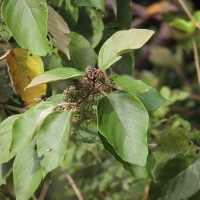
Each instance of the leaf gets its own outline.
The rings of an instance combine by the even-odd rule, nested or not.
[[[74,32],[70,32],[70,35],[71,41],[68,47],[70,52],[71,58],[71,60],[64,60],[67,62],[68,66],[70,66],[79,70],[84,71],[87,66],[90,65],[91,67],[95,67],[96,62],[97,58],[96,54],[94,50],[88,41],[82,36]]]
[[[17,154],[17,155],[14,162],[13,169],[14,183],[14,187],[16,195],[16,200],[26,200],[30,198],[34,193],[38,187],[42,179],[42,173],[40,161],[38,157],[37,152],[35,148],[35,144],[36,140],[35,139],[32,143],[27,146],[24,150]]]
[[[12,141],[10,149],[12,153],[17,153],[25,148],[30,142],[34,134],[37,124],[41,122],[39,120],[40,115],[43,111],[47,109],[54,108],[55,106],[55,104],[48,102],[44,102],[46,103],[41,103],[28,110],[28,111],[23,114],[14,122],[12,132]]]
[[[154,158],[155,156],[156,160],[160,160],[164,159],[166,160],[174,157],[181,154],[186,155],[193,153],[195,153],[196,149],[194,145],[192,143],[191,145],[190,137],[189,137],[184,129],[180,127],[174,128],[176,127],[172,127],[167,129],[160,134],[160,140],[158,144],[154,150],[153,149]]]
[[[58,104],[65,103],[63,96],[63,94],[56,94],[54,95],[49,97],[48,100],[48,101]]]
[[[89,7],[94,7],[99,9],[103,11],[105,11],[105,1],[103,0],[80,0],[78,1],[74,0],[72,1],[76,6],[81,7],[83,6],[86,7],[84,6]]]
[[[120,26],[120,27],[128,29],[130,28],[132,20],[132,10],[130,6],[130,0],[116,0],[117,4],[116,14],[117,18],[117,22]]]
[[[187,198],[191,196],[197,192],[200,188],[200,181],[199,183],[200,175],[200,159],[199,159],[194,163],[192,164],[183,171],[181,172],[175,177],[167,183],[164,187],[165,193],[163,196],[163,198],[167,199],[168,197],[172,200],[179,200]]]
[[[47,71],[40,75],[34,78],[31,82],[25,89],[26,89],[45,83],[47,83],[55,81],[63,80],[71,78],[85,75],[85,73],[83,72],[81,72],[73,68],[57,68]]]
[[[99,136],[102,142],[105,149],[114,156],[114,158],[118,161],[123,165],[124,169],[128,170],[134,177],[141,178],[152,178],[152,175],[150,171],[152,163],[152,159],[147,158],[147,165],[145,166],[141,166],[132,164],[125,161],[121,159],[119,155],[116,152],[114,148],[106,139],[103,135],[99,134]]]
[[[77,141],[84,143],[94,143],[98,141],[99,141],[98,133],[97,128],[97,127],[96,123],[92,122],[92,120],[89,124],[88,121],[84,121],[80,123],[73,123],[73,129],[72,127],[73,132],[72,135],[74,140]]]
[[[112,68],[116,73],[123,74],[127,75],[132,76],[134,71],[135,65],[135,59],[133,53],[129,53],[122,55],[122,58],[120,60],[113,64]]]
[[[91,44],[94,49],[97,46],[101,39],[103,34],[103,31],[104,27],[102,19],[98,11],[94,9],[90,8],[83,8],[79,10],[79,18],[76,27],[75,31],[80,34],[84,36]]]
[[[0,90],[0,102],[2,103],[6,102],[9,98],[10,97],[14,94],[13,90],[10,84],[10,79],[9,75],[7,71],[7,69],[1,69],[0,74],[0,87],[1,85]]]
[[[27,49],[31,51],[36,55],[43,56],[51,52],[51,48],[47,39],[47,20],[48,10],[47,5],[45,0],[39,0],[35,1],[29,0],[5,0],[2,4],[1,9],[3,17],[14,38],[17,42],[22,48]]]
[[[150,195],[149,196],[152,200],[160,198],[164,200],[165,199],[176,200],[186,199],[196,193],[200,188],[199,180],[200,176],[200,160],[197,155],[191,154],[187,156],[180,156],[180,155],[175,158],[172,159],[156,168],[155,172],[157,183],[151,183],[150,191]]]
[[[200,11],[196,11],[194,14],[194,18],[197,23],[200,23]]]
[[[157,109],[160,107],[165,103],[166,103],[166,99],[159,94],[157,90],[151,87],[143,82],[139,80],[135,80],[131,78],[123,77],[119,75],[114,75],[110,77],[114,82],[114,85],[118,88],[126,91],[132,94],[133,94],[141,101],[148,111],[152,111]]]
[[[175,19],[174,21],[170,23],[171,26],[180,30],[190,35],[192,35],[195,31],[195,24],[191,21],[187,21],[183,19]]]
[[[8,162],[3,164],[0,164],[0,186],[4,184],[6,184],[6,179],[10,174],[12,172],[13,160],[12,160]]]
[[[41,58],[37,56],[33,55],[28,51],[23,49],[17,48],[15,49],[14,49],[8,54],[7,58],[7,62],[9,70],[9,72],[12,82],[14,88],[16,93],[21,96],[22,100],[30,107],[37,103],[34,99],[39,98],[44,95],[46,94],[46,85],[42,85],[29,89],[25,91],[25,87],[30,83],[33,78],[39,75],[44,72],[44,67]]]
[[[147,143],[148,114],[144,107],[136,97],[131,94],[122,91],[118,91],[100,99],[97,107],[98,125],[98,129],[100,132],[108,141],[114,148],[116,152],[124,161],[134,164],[144,166],[146,162],[148,152]]]
[[[43,156],[41,163],[44,170],[45,175],[49,172],[56,168],[61,162],[64,158],[69,140],[71,129],[71,111],[55,111],[46,117],[43,122],[38,132],[37,141],[37,150],[39,157]]]
[[[67,56],[70,60],[69,48],[68,50],[68,45],[71,40],[69,36],[68,35],[70,31],[68,26],[66,22],[63,19],[52,7],[48,6],[49,13],[48,14],[48,31],[50,34],[53,45],[67,55]]]
[[[129,52],[135,49],[137,49],[143,46],[150,38],[153,34],[154,32],[150,30],[144,29],[129,29],[131,30],[119,31],[114,34],[104,43],[99,52],[98,66],[104,71],[107,69],[114,63],[120,59],[122,54]]]
[[[64,0],[53,0],[51,1],[53,8],[54,6],[55,10],[59,12],[59,13],[67,23],[70,29],[70,30],[74,30],[74,28],[77,22],[79,15],[78,8],[75,6],[74,6],[72,1]]]
[[[14,115],[6,119],[1,123],[0,124],[0,156],[1,154],[0,165],[7,162],[16,154],[10,153],[10,151],[9,151],[12,139],[12,131],[13,125],[16,120],[20,115]]]

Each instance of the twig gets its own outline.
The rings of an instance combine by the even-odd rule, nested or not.
[[[181,108],[171,107],[172,114],[173,113],[175,113],[173,112],[178,113],[192,117],[199,115],[200,115],[200,109],[189,110],[185,110]]]
[[[5,104],[0,103],[0,108],[2,108],[14,111],[21,113],[23,113],[27,110],[24,108],[20,108],[13,106]]]
[[[200,86],[200,66],[198,52],[197,45],[195,40],[193,36],[192,39],[192,43],[193,47],[194,55],[195,64],[197,73],[199,84]]]
[[[44,200],[49,187],[49,183],[46,181],[45,181],[40,194],[38,200]]]
[[[143,195],[142,200],[148,200],[149,186],[150,188],[149,181],[148,179],[147,182],[143,192]]]
[[[91,153],[100,165],[103,166],[103,163],[101,159],[96,152],[92,149],[91,148],[87,147],[87,151]]]
[[[71,175],[68,175],[66,176],[68,180],[76,195],[78,199],[79,200],[84,200],[79,189],[78,188]]]
[[[148,143],[148,147],[151,149],[153,149],[158,145],[153,143],[152,143]]]
[[[183,0],[178,0],[179,3],[187,15],[189,19],[193,22],[198,29],[200,29],[200,24],[196,22],[193,16],[190,12]]]
[[[100,89],[102,88],[98,88],[99,92],[104,96],[108,96],[108,94],[102,90]]]
[[[32,199],[34,200],[38,200],[35,195],[36,194],[32,195]]]
[[[6,58],[8,54],[9,54],[11,50],[8,51],[3,55],[0,57],[0,61]]]

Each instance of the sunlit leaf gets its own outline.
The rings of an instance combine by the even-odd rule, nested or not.
[[[43,156],[41,163],[44,170],[45,175],[49,172],[56,168],[64,158],[69,140],[71,128],[71,111],[55,111],[46,117],[43,122],[38,132],[37,141],[37,150],[39,157]]]
[[[148,114],[146,110],[139,100],[134,96],[126,92],[119,91],[112,93],[108,96],[103,97],[99,101],[97,109],[98,121],[98,129],[100,132],[108,141],[114,148],[116,152],[121,158],[123,160],[132,164],[144,166],[146,162],[148,152],[147,143]]]
[[[73,68],[57,68],[47,71],[33,79],[29,85],[25,88],[35,87],[34,86],[55,81],[63,80],[68,79],[74,77],[82,76],[86,73],[82,72],[81,72]]]
[[[18,118],[14,123],[12,133],[12,141],[10,149],[12,153],[17,153],[25,148],[30,142],[33,136],[38,123],[40,123],[40,115],[43,111],[47,109],[54,108],[55,106],[55,104],[48,102],[44,102],[46,103],[41,103],[35,106],[27,111]]]
[[[54,46],[56,47],[67,55],[70,60],[69,48],[68,50],[68,45],[71,40],[69,36],[68,35],[70,31],[67,24],[63,19],[53,8],[49,6],[48,9],[49,10],[48,15],[48,31],[50,34],[51,40]]]
[[[143,46],[150,38],[153,34],[154,32],[150,30],[144,29],[129,29],[131,30],[119,31],[117,32],[110,37],[103,45],[100,50],[99,55],[98,62],[98,66],[104,71],[108,68],[114,63],[120,59],[122,54],[129,52],[135,49],[137,49]]]
[[[46,85],[41,85],[30,89],[24,90],[29,83],[30,83],[33,78],[43,73],[44,71],[44,67],[41,58],[32,54],[28,51],[23,49],[17,48],[18,49],[14,49],[8,54],[7,58],[7,62],[9,70],[9,73],[12,81],[13,87],[16,93],[21,96],[22,100],[29,106],[36,104],[36,103],[35,99],[41,97],[46,94]]]
[[[13,125],[16,120],[20,115],[14,115],[6,119],[1,123],[0,124],[0,164],[7,162],[12,158],[15,154],[9,152],[12,139],[12,131]]]
[[[52,50],[47,39],[47,20],[48,10],[47,5],[45,0],[39,0],[35,1],[31,0],[5,0],[2,4],[2,14],[5,21],[13,36],[18,43],[22,48],[27,49],[31,51],[36,55],[44,56]]]
[[[14,162],[13,169],[14,183],[14,187],[16,195],[16,200],[26,200],[30,198],[38,187],[42,179],[42,173],[40,161],[38,157],[37,152],[35,148],[35,139],[33,142],[22,151],[19,153],[17,155]]]
[[[159,94],[157,90],[151,87],[143,82],[139,80],[135,80],[131,78],[125,77],[118,75],[115,75],[111,76],[111,78],[114,82],[115,86],[121,89],[131,93],[137,96],[137,97],[144,105],[148,111],[152,111],[157,109],[163,105],[165,102],[166,104],[166,99]]]

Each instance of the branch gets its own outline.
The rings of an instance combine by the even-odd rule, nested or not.
[[[8,51],[3,55],[0,57],[0,61],[1,61],[6,58],[8,54],[9,54],[11,50]]]
[[[70,184],[76,195],[77,196],[78,200],[84,200],[79,189],[78,188],[71,175],[68,175],[66,176]]]
[[[21,113],[23,113],[27,110],[24,108],[20,108],[13,106],[5,104],[0,103],[0,108],[6,109],[14,111]]]
[[[38,200],[35,195],[35,193],[32,197],[32,200]]]
[[[86,148],[88,152],[90,152],[101,166],[103,166],[103,163],[101,159],[95,151],[89,147]]]
[[[152,143],[148,143],[148,147],[151,149],[153,149],[158,145],[153,143]]]
[[[39,197],[38,200],[44,200],[49,187],[49,183],[46,181],[45,181],[43,186]]]
[[[195,64],[197,73],[199,84],[200,86],[200,66],[198,52],[197,45],[195,40],[193,36],[192,39],[192,43],[193,47],[194,55]]]

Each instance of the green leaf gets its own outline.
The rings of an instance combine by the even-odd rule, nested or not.
[[[180,154],[186,155],[197,152],[196,151],[196,149],[194,145],[192,144],[191,143],[189,135],[187,135],[187,131],[180,127],[174,128],[176,127],[174,127],[166,129],[163,133],[162,131],[160,135],[160,140],[158,144],[154,150],[153,151],[154,156],[158,162],[158,160],[160,160],[172,158]]]
[[[70,31],[67,24],[64,20],[52,7],[48,6],[49,13],[48,14],[48,31],[50,34],[51,40],[54,46],[60,50],[67,55],[67,56],[70,60],[69,48],[68,50],[68,45],[71,40],[69,36],[68,35]]]
[[[12,171],[13,161],[14,160],[12,160],[8,162],[3,164],[0,164],[0,186],[4,184],[6,184],[6,179]]]
[[[200,23],[200,11],[196,11],[194,14],[194,18],[197,23]]]
[[[73,68],[57,68],[47,71],[33,79],[30,84],[26,87],[26,89],[31,87],[45,83],[47,83],[55,81],[63,80],[75,77],[82,76],[86,73],[82,72],[81,72]]]
[[[14,187],[16,195],[16,200],[26,200],[30,198],[34,193],[38,187],[42,179],[42,173],[40,161],[38,157],[37,152],[35,148],[35,143],[36,143],[35,139],[32,143],[27,146],[24,150],[17,154],[17,155],[14,162],[13,169],[14,183]]]
[[[55,9],[55,10],[59,12],[59,13],[67,23],[71,31],[72,30],[73,30],[77,22],[79,14],[78,9],[77,7],[72,4],[72,1],[66,0],[53,0],[49,3],[52,3],[52,5]]]
[[[49,101],[57,104],[66,103],[64,100],[63,95],[64,94],[56,94],[54,95],[49,97],[48,100]]]
[[[106,139],[103,135],[99,134],[99,136],[102,142],[105,149],[114,156],[114,158],[122,164],[124,168],[130,172],[134,177],[141,178],[152,178],[152,175],[150,171],[150,167],[152,164],[152,159],[147,158],[147,164],[146,166],[142,166],[136,165],[126,162],[120,158],[120,157],[116,152],[114,148]]]
[[[73,2],[76,6],[81,7],[94,7],[99,9],[103,11],[105,10],[105,0],[80,0],[76,1],[78,0],[73,0]]]
[[[72,135],[74,140],[77,141],[84,143],[94,143],[98,141],[99,141],[98,132],[96,123],[92,122],[92,120],[89,124],[88,121],[84,121],[80,123],[73,123],[73,129],[72,127],[73,133]]]
[[[144,29],[129,29],[131,30],[119,31],[117,32],[110,37],[104,44],[101,48],[99,54],[98,66],[104,71],[108,68],[114,63],[120,59],[122,54],[129,52],[135,49],[137,49],[143,46],[150,38],[153,34],[154,32],[150,30]]]
[[[166,99],[159,94],[157,90],[151,87],[143,82],[139,80],[135,80],[131,78],[125,77],[118,75],[114,75],[110,77],[114,82],[114,85],[118,88],[126,91],[132,94],[133,94],[141,101],[148,111],[152,111],[157,109],[163,105],[165,102],[166,104]]]
[[[37,150],[39,157],[43,156],[41,163],[44,170],[45,175],[49,172],[56,168],[61,162],[64,158],[69,140],[71,128],[71,111],[55,111],[46,117],[43,122],[38,132],[37,141]]]
[[[171,23],[170,24],[171,26],[185,32],[186,33],[190,35],[192,35],[195,31],[195,24],[191,21],[187,21],[183,19],[176,19]]]
[[[149,120],[148,114],[146,110],[139,100],[134,96],[126,92],[118,91],[111,94],[100,99],[97,107],[98,123],[98,129],[100,132],[108,141],[114,148],[116,152],[124,161],[134,164],[144,166],[146,163],[148,153],[147,142],[147,138],[148,118]]]
[[[117,23],[121,26],[119,27],[129,29],[131,25],[132,19],[132,10],[130,6],[130,0],[116,0],[117,6],[116,13],[117,19]]]
[[[30,142],[33,136],[38,123],[40,123],[40,115],[44,110],[55,107],[55,104],[47,102],[43,102],[45,103],[41,103],[35,106],[23,114],[14,122],[12,132],[12,139],[11,148],[10,146],[11,153],[17,153],[25,148]]]
[[[91,44],[94,49],[100,41],[102,37],[103,33],[104,26],[103,23],[102,18],[97,10],[90,8],[81,8],[79,12],[79,17],[75,31],[80,34],[84,36]]]
[[[123,74],[131,76],[133,75],[135,64],[135,59],[133,53],[128,53],[123,55],[122,54],[122,58],[120,60],[113,64],[112,68],[116,73]]]
[[[200,159],[194,163],[192,164],[183,171],[178,174],[178,175],[171,180],[164,186],[165,192],[166,193],[162,196],[165,198],[169,198],[168,197],[172,200],[179,200],[187,198],[191,196],[197,192],[200,188],[200,181],[199,183],[200,177]]]
[[[166,163],[162,163],[158,166],[156,168],[155,172],[157,183],[153,183],[151,184],[150,193],[150,199],[154,200],[159,198],[164,199],[177,200],[186,199],[196,193],[200,188],[199,177],[200,179],[200,159],[195,155],[190,154],[192,155],[184,156],[177,156],[177,157],[170,160]]]
[[[65,60],[69,66],[76,68],[76,69],[84,71],[87,66],[90,65],[91,67],[95,67],[96,62],[97,58],[96,54],[94,50],[88,41],[82,36],[74,32],[70,32],[70,35],[71,41],[68,47],[70,52],[71,60]]]
[[[16,120],[20,115],[14,115],[4,120],[0,125],[0,159],[0,164],[7,162],[13,157],[14,157],[15,154],[9,152],[12,139],[12,131],[13,125]]]
[[[5,21],[13,36],[16,41],[22,48],[27,49],[31,51],[36,55],[43,56],[51,52],[51,47],[50,49],[49,43],[47,39],[47,22],[48,10],[47,5],[45,0],[34,0],[36,1],[28,0],[5,0],[2,4],[2,14]]]

